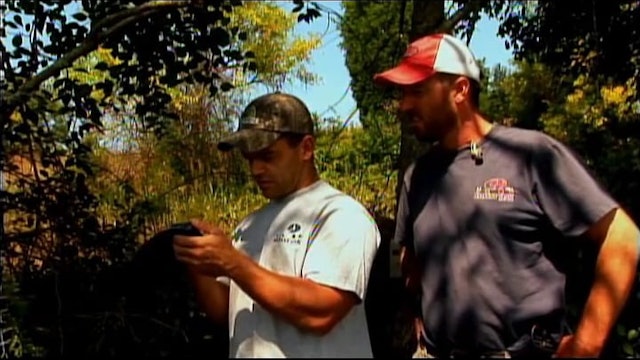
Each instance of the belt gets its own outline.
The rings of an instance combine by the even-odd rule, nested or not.
[[[441,349],[433,348],[434,344],[428,341],[427,334],[422,331],[418,334],[418,342],[431,357],[439,357],[462,358],[474,357],[475,358],[519,358],[523,357],[550,358],[555,352],[563,336],[572,333],[569,325],[563,317],[553,316],[547,316],[538,318],[526,324],[522,324],[518,332],[522,335],[517,338],[515,342],[503,349],[497,350],[473,349],[459,349],[448,347]]]
[[[551,357],[556,350],[561,338],[563,334],[552,332],[543,327],[535,325],[531,327],[530,332],[522,336],[514,343],[503,350],[474,350],[452,349],[448,351],[438,351],[435,349],[426,349],[429,354],[439,358],[514,358],[533,357],[542,359]]]
[[[490,351],[468,352],[461,350],[454,349],[449,353],[449,357],[458,359],[461,358],[512,358],[509,352],[505,350],[501,351]]]

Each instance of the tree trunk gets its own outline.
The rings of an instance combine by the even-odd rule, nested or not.
[[[404,290],[403,282],[400,277],[398,249],[391,244],[395,227],[395,221],[390,219],[377,219],[377,223],[380,228],[383,239],[371,274],[367,305],[370,333],[375,357],[386,358],[409,358],[415,350],[415,342],[413,328],[413,315],[411,311],[410,300]],[[479,10],[481,2],[477,0],[470,1],[460,8],[449,19],[445,17],[445,0],[412,0],[411,27],[409,33],[410,42],[426,35],[440,32],[451,33],[454,27],[458,22],[467,18],[475,11]],[[428,148],[428,144],[419,143],[408,130],[407,125],[402,124],[400,153],[398,161],[398,181],[396,189],[396,199],[398,199],[404,175],[407,168],[414,160]]]
[[[366,305],[368,316],[369,328],[375,358],[409,358],[415,349],[415,342],[411,341],[413,330],[412,325],[413,318],[407,313],[409,309],[402,281],[399,276],[398,249],[391,244],[395,227],[395,221],[391,219],[376,219],[383,238],[372,271]],[[414,0],[409,35],[409,42],[435,31],[444,23],[444,0]],[[426,144],[419,143],[409,132],[403,123],[401,129],[401,143],[398,167],[398,183],[396,190],[397,200],[405,170],[415,158],[427,148]]]
[[[409,33],[409,42],[412,42],[423,36],[436,32],[445,21],[445,7],[444,0],[434,0],[426,1],[414,0],[411,21],[411,27]],[[406,124],[401,121],[401,137],[400,152],[398,162],[398,179],[396,187],[396,210],[405,172],[409,165],[422,153],[428,148],[428,144],[421,143],[410,133]],[[397,278],[400,276],[399,267],[398,248],[392,245],[389,247],[390,253],[390,274],[392,278]]]
[[[410,305],[411,301],[404,290],[403,282],[400,277],[399,264],[399,249],[391,244],[389,257],[391,273],[388,286],[391,293],[400,295],[394,297],[391,304],[387,304],[391,310],[391,326],[388,330],[391,341],[390,348],[391,354],[409,358],[415,349],[415,340],[413,340],[413,317],[412,310]],[[426,35],[437,32],[445,21],[445,7],[444,0],[413,0],[413,8],[411,20],[411,27],[409,33],[409,42],[412,42]],[[409,165],[428,148],[428,144],[420,143],[410,132],[405,123],[401,123],[401,137],[400,152],[398,162],[398,179],[396,189],[396,199],[398,200],[405,172]]]

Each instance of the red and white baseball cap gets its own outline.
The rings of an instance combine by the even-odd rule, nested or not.
[[[424,81],[436,73],[445,73],[465,76],[480,82],[480,68],[469,48],[460,40],[448,34],[435,34],[423,37],[411,43],[397,66],[374,76],[374,81],[380,84],[403,85],[409,85]]]

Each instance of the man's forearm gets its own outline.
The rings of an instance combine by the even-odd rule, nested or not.
[[[336,290],[326,287],[305,279],[277,274],[261,267],[243,253],[238,253],[238,257],[231,268],[227,269],[230,276],[236,284],[255,301],[266,310],[292,324],[300,329],[321,335],[327,333],[339,319],[347,313],[350,307],[341,306]]]
[[[587,346],[593,347],[600,352],[629,295],[635,281],[638,259],[638,240],[639,234],[637,228],[624,212],[619,211],[615,217],[598,254],[594,283],[586,303],[582,318],[575,332],[576,340]]]
[[[415,255],[412,250],[411,250],[404,245],[402,245],[400,251],[400,262],[401,272],[404,279],[405,288],[413,295],[419,296],[421,292],[421,274],[417,265]]]
[[[214,278],[210,276],[200,274],[194,271],[190,271],[189,274],[191,281],[195,289],[197,303],[206,315],[214,321],[225,326],[228,322],[229,296],[229,287]]]

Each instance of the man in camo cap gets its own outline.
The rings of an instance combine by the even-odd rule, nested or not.
[[[291,95],[278,92],[262,96],[252,101],[245,109],[240,117],[238,130],[219,143],[218,148],[223,151],[228,151],[237,146],[242,152],[256,152],[272,144],[283,134],[314,135],[314,123],[308,110],[302,101]]]
[[[272,93],[257,98],[248,105],[240,118],[238,130],[219,143],[219,149],[226,152],[237,147],[248,162],[251,174],[263,194],[270,202],[241,221],[230,237],[216,226],[199,221],[192,222],[205,235],[201,237],[174,237],[174,248],[177,258],[188,265],[201,307],[213,319],[222,323],[229,322],[230,357],[325,357],[373,357],[365,314],[364,301],[372,264],[380,242],[380,235],[377,226],[365,208],[355,200],[320,179],[314,163],[315,138],[313,121],[305,104],[294,96],[282,93]]]

